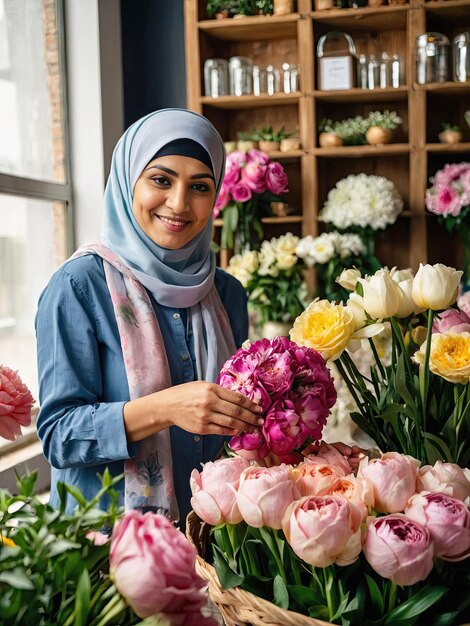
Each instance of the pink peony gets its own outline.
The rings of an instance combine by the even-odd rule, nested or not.
[[[233,485],[237,490],[241,473],[248,465],[248,461],[240,457],[232,457],[205,463],[201,472],[194,469],[191,474],[190,485],[192,493],[191,504],[197,515],[206,522],[212,525],[216,525],[223,522],[234,524],[241,522],[242,518],[239,512],[235,495],[228,485]]]
[[[248,460],[260,461],[266,457],[269,453],[269,449],[265,437],[261,430],[256,430],[251,433],[244,433],[232,437],[229,443],[230,448],[241,456]]]
[[[362,513],[362,519],[364,520],[370,512],[373,507],[374,503],[373,495],[372,491],[366,483],[351,475],[337,478],[329,488],[324,495],[339,495],[354,503]]]
[[[224,177],[223,182],[230,190],[240,179],[241,175],[241,171],[246,161],[246,157],[244,153],[238,152],[234,152],[227,156]]]
[[[232,198],[237,202],[245,202],[249,201],[252,197],[252,190],[247,186],[245,182],[241,181],[234,184],[231,190]]]
[[[0,437],[13,441],[17,436],[21,435],[21,426],[28,426],[31,422],[31,410],[34,403],[34,400],[29,390],[19,377],[18,373],[5,366],[0,365]]]
[[[389,452],[382,455],[381,459],[373,459],[367,463],[361,463],[358,473],[358,477],[365,480],[373,489],[374,499],[374,508],[380,513],[395,513],[403,511],[409,499],[416,491],[416,477],[420,462],[413,457],[395,452]]]
[[[470,291],[468,291],[463,293],[459,296],[457,300],[457,304],[460,310],[464,312],[469,316],[470,316]]]
[[[256,356],[248,355],[244,355],[244,350],[238,350],[233,357],[226,362],[217,379],[217,383],[226,388],[239,392],[248,397],[254,402],[262,407],[265,412],[271,404],[271,399],[268,393],[257,379],[257,372],[258,360]]]
[[[369,525],[363,546],[365,557],[374,570],[381,576],[403,586],[412,585],[427,578],[433,567],[433,548],[429,531],[421,525],[401,514],[395,514],[377,518]]]
[[[352,470],[347,457],[343,454],[335,447],[325,442],[318,442],[311,445],[302,452],[309,459],[315,459],[319,462],[327,463],[327,464],[341,468],[344,475],[349,474]]]
[[[196,574],[195,567],[196,550],[173,524],[162,515],[151,513],[143,514],[136,510],[128,510],[114,527],[110,549],[110,574],[117,588],[138,616],[143,618],[159,613],[169,613],[177,607],[180,614],[198,613],[207,600],[204,592],[205,582]]]
[[[217,218],[221,210],[222,210],[226,207],[230,200],[230,191],[228,185],[224,182],[221,186],[218,196],[213,209],[213,218]]]
[[[450,330],[455,333],[470,332],[470,317],[465,312],[454,309],[448,309],[438,314],[434,320],[432,329],[434,333],[440,333],[442,334]]]
[[[316,495],[323,495],[327,494],[337,480],[345,475],[341,467],[326,464],[319,459],[312,459],[308,458],[300,463],[293,469],[294,483],[301,496]]]
[[[428,491],[442,493],[462,501],[470,506],[470,470],[467,468],[464,469],[456,464],[437,461],[434,466],[427,465],[420,468],[417,477],[417,491]]]
[[[263,194],[267,187],[265,180],[266,166],[254,161],[251,161],[246,164],[242,171],[241,181],[245,183],[254,193]]]
[[[248,159],[248,162],[253,161],[262,165],[268,165],[270,161],[270,159],[268,155],[264,152],[254,149],[249,151],[248,151],[247,155]]]
[[[287,187],[288,183],[288,179],[283,167],[280,163],[276,162],[270,162],[267,167],[266,176],[266,183],[269,190],[273,193],[277,195],[285,193],[289,191]]]
[[[309,435],[313,440],[321,440],[322,430],[326,423],[329,412],[329,408],[326,395],[326,388],[322,385],[314,384],[309,387],[300,387],[297,391],[298,397],[295,401],[295,408],[305,426],[309,430]]]
[[[451,164],[446,164],[443,169],[437,172],[434,177],[434,186],[439,187],[443,187],[448,186],[456,181],[464,174],[470,170],[470,163],[462,162],[463,163]]]
[[[270,408],[266,415],[262,430],[268,446],[271,451],[282,459],[282,458],[301,446],[309,436],[308,431],[295,409],[293,402],[287,399],[277,399]]]
[[[413,496],[410,500],[404,514],[428,529],[434,545],[434,556],[455,561],[462,560],[470,556],[470,512],[467,506],[461,501],[439,493],[422,492]]]
[[[282,526],[282,518],[288,506],[293,502],[297,495],[292,481],[292,467],[283,464],[269,468],[257,467],[253,466],[245,469],[241,475],[237,496],[238,506],[243,518],[248,525],[258,528],[265,526],[279,530]]]
[[[429,211],[439,215],[445,215],[457,216],[460,214],[462,207],[462,202],[458,191],[451,187],[443,187],[436,190],[428,191],[426,194],[426,205]]]
[[[310,496],[304,497],[292,503],[285,513],[282,524],[283,530],[289,543],[296,554],[307,563],[316,567],[326,567],[334,563],[344,566],[353,563],[358,557],[361,550],[361,512],[348,500],[340,496]]]

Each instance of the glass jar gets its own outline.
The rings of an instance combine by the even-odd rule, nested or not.
[[[266,69],[261,68],[257,65],[253,65],[253,77],[252,75],[253,83],[253,93],[255,96],[259,96],[264,93],[267,93],[267,84]]]
[[[229,94],[229,81],[228,64],[227,60],[219,58],[212,58],[206,60],[204,64],[204,81],[205,95],[212,97],[224,96]]]
[[[448,81],[448,56],[450,43],[447,37],[441,33],[433,32],[429,32],[418,36],[416,42],[417,51],[416,60],[416,79],[418,84],[423,84],[436,82],[440,83]]]
[[[452,45],[453,47],[453,80],[457,82],[465,82],[470,80],[470,32],[468,31],[459,34],[454,37]]]
[[[231,95],[239,96],[244,95],[249,95],[253,93],[253,62],[249,57],[235,56],[229,59],[230,91]]]
[[[279,70],[272,65],[268,65],[266,68],[266,72],[267,94],[272,96],[280,91],[280,75]]]

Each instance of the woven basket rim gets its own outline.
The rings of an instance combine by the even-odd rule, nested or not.
[[[331,626],[331,624],[323,621],[308,617],[299,613],[283,609],[272,603],[252,593],[237,587],[226,590],[221,587],[215,568],[203,558],[207,553],[209,542],[209,534],[210,526],[201,520],[193,510],[187,517],[187,527],[186,534],[189,541],[193,544],[197,551],[196,568],[198,574],[209,583],[209,594],[221,613],[227,626]]]

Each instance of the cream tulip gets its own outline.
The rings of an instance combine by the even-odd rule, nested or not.
[[[392,278],[389,270],[382,269],[377,271],[374,275],[365,279],[360,278],[358,281],[362,286],[363,290],[363,302],[364,310],[374,319],[382,319],[391,317],[395,315],[399,309],[401,301],[401,292],[397,284]]]
[[[413,299],[418,306],[428,309],[437,310],[445,309],[452,305],[457,299],[459,285],[463,272],[439,263],[434,265],[424,265],[420,264],[419,270],[413,280],[412,293]]]
[[[407,317],[413,313],[418,308],[412,297],[412,292],[413,278],[408,278],[397,283],[400,291],[400,303],[399,308],[395,315],[399,318]]]
[[[361,273],[358,269],[354,268],[349,268],[343,270],[340,275],[336,278],[336,282],[342,287],[351,291],[354,291],[356,286],[357,280],[361,277]]]

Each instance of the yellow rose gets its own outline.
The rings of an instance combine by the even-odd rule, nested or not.
[[[437,375],[452,383],[470,384],[470,332],[456,333],[448,332],[442,334],[436,333],[432,334],[429,366],[431,371]],[[426,349],[426,342],[424,342],[414,356],[415,360],[421,365],[424,364]]]
[[[297,343],[317,350],[326,360],[330,359],[334,360],[339,357],[346,347],[352,334],[356,331],[354,317],[351,312],[341,304],[336,305],[326,300],[315,299],[295,321],[290,333],[291,340]]]
[[[439,263],[434,265],[424,265],[420,264],[419,270],[413,280],[412,291],[412,296],[414,301],[418,306],[427,309],[438,310],[442,310],[447,308],[455,302],[457,298],[459,285],[463,272]]]

